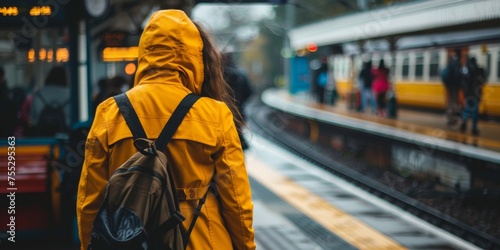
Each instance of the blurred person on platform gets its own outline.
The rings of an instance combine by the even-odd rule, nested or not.
[[[467,62],[466,67],[464,70],[464,83],[463,87],[465,100],[464,101],[464,105],[462,113],[462,122],[460,128],[462,132],[465,132],[469,118],[472,118],[472,129],[471,131],[473,135],[479,135],[478,124],[479,107],[480,105],[482,94],[482,90],[487,81],[486,78],[487,74],[483,68],[478,66],[477,62],[475,57],[471,57]]]
[[[104,97],[104,100],[108,99],[107,98],[115,96],[124,92],[129,88],[129,83],[125,77],[121,76],[115,76],[108,80],[108,84],[106,93]]]
[[[372,73],[374,78],[373,82],[373,86],[372,86],[374,94],[376,98],[376,115],[382,117],[386,117],[386,110],[387,98],[386,94],[390,87],[389,76],[389,69],[385,65],[384,59],[380,59],[378,68],[372,69]]]
[[[456,125],[459,120],[461,116],[462,106],[460,99],[460,92],[462,91],[463,81],[463,77],[461,63],[461,52],[458,48],[451,55],[450,59],[447,65],[441,73],[441,78],[443,83],[445,87],[446,93],[447,106],[446,113],[447,124],[450,126]]]
[[[67,71],[61,66],[54,66],[49,72],[45,80],[44,86],[37,91],[33,93],[30,111],[30,117],[31,125],[33,128],[33,135],[37,136],[52,136],[59,132],[68,132],[70,124],[70,91],[68,85],[68,80]]]
[[[335,105],[336,101],[338,97],[337,87],[337,83],[333,74],[333,71],[331,71],[327,73],[327,85],[325,88],[325,103],[332,104],[330,105]]]
[[[376,102],[374,92],[372,88],[374,78],[372,72],[372,60],[368,60],[364,62],[358,78],[361,91],[361,112],[364,112],[370,103],[371,112],[375,115],[376,107]]]
[[[107,95],[108,79],[106,78],[101,78],[98,82],[97,86],[98,88],[98,92],[94,97],[93,99],[94,115],[98,105],[106,99],[105,96]]]
[[[325,90],[327,86],[328,82],[328,71],[327,58],[322,56],[320,64],[321,63],[319,68],[313,71],[312,79],[313,79],[312,83],[313,91],[314,94],[317,102],[323,104],[325,101]]]
[[[127,89],[129,88],[129,83],[125,77],[121,76],[116,76],[109,79],[104,78],[100,79],[98,83],[99,91],[94,98],[93,104],[94,106],[94,114],[97,107],[98,105],[107,99],[122,93]]]

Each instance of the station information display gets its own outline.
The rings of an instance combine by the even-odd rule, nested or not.
[[[50,0],[46,1],[32,0],[2,0],[0,3],[0,23],[2,24],[2,28],[13,27],[21,27],[27,25],[42,28],[48,25],[60,25],[64,24],[65,18],[65,12],[66,6],[69,2],[69,0]]]

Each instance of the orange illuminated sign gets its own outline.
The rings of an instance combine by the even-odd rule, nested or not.
[[[50,16],[52,13],[51,7],[49,6],[33,6],[29,11],[30,16]],[[15,16],[19,15],[19,11],[18,7],[14,6],[1,6],[0,9],[0,15],[7,16]]]
[[[34,62],[35,60],[35,53],[34,49],[30,49],[28,52],[28,61],[30,62]]]
[[[39,55],[38,53],[39,57],[40,62],[41,61],[45,61],[45,60],[47,57],[47,52],[46,50],[42,48],[42,49],[39,50]]]
[[[51,49],[49,49],[47,53],[47,62],[52,62],[53,60],[53,50]]]
[[[4,16],[17,16],[19,13],[19,11],[17,7],[13,6],[7,6],[9,7],[2,6],[4,7],[0,7],[0,14]]]
[[[66,22],[71,14],[69,7],[68,0],[0,0],[0,25],[2,29],[9,28],[14,28],[18,29],[21,27],[23,32],[27,32],[31,34],[34,28],[39,29],[54,25],[66,25]],[[23,31],[27,29],[30,31]]]
[[[69,52],[67,48],[58,48],[56,51],[56,61],[59,62],[67,62],[69,58]]]
[[[137,46],[133,46],[131,47],[107,47],[103,49],[102,53],[102,57],[103,61],[109,62],[118,61],[132,61],[137,59],[138,55],[138,48]]]
[[[29,14],[30,12],[30,16],[48,16],[52,14],[50,6],[35,6],[31,8]]]
[[[52,62],[54,59],[54,49],[50,49],[40,48],[36,54],[38,55],[38,60],[41,61]],[[56,62],[67,62],[69,59],[69,52],[67,48],[57,48],[55,52],[55,56]],[[36,57],[37,58],[35,54],[35,50],[33,48],[28,51],[28,62],[35,62]]]

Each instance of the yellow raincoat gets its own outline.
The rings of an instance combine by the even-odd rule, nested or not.
[[[167,147],[166,154],[172,166],[177,190],[187,192],[208,186],[215,172],[217,176],[216,186],[219,192],[219,198],[210,193],[192,232],[187,249],[255,249],[253,225],[253,204],[251,200],[251,192],[242,150],[231,112],[224,103],[208,98],[201,98],[192,108],[184,119]],[[181,99],[190,92],[200,94],[204,77],[202,51],[203,45],[199,32],[196,27],[182,11],[174,10],[161,10],[152,16],[140,39],[138,65],[134,87],[126,93],[132,103],[149,138],[156,139]],[[118,167],[128,159],[136,150],[133,145],[132,135],[112,97],[100,104],[86,142],[84,163],[80,180],[77,201],[77,217],[82,250],[89,245],[93,221],[103,199],[103,195],[108,179]],[[191,220],[197,201],[182,201],[180,205],[182,214],[187,217],[183,224],[186,229]]]

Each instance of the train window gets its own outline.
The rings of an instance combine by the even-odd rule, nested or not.
[[[407,54],[403,56],[402,73],[402,77],[404,78],[408,78],[409,76],[409,57]]]
[[[432,78],[437,78],[439,75],[439,55],[438,51],[432,51],[430,57],[430,65],[429,77]]]
[[[424,56],[422,52],[420,52],[416,54],[415,74],[416,79],[417,78],[421,78],[423,77],[424,63]]]

